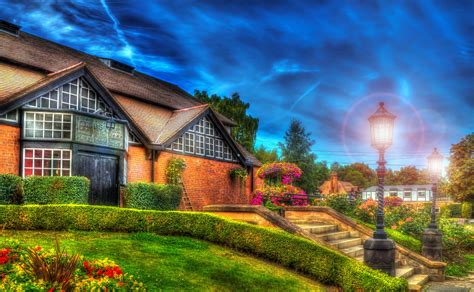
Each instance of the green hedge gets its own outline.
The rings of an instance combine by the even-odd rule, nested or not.
[[[9,174],[0,174],[0,204],[18,204],[22,202],[23,194],[23,182],[21,177],[15,175]]]
[[[441,216],[451,218],[457,218],[461,217],[462,205],[461,203],[448,203],[450,204],[443,205],[440,209]]]
[[[28,205],[24,206],[8,205],[0,205],[0,224],[5,224],[5,228],[14,229],[78,230],[91,231],[143,232],[153,232],[163,235],[171,235],[188,236],[216,243],[240,250],[278,263],[305,273],[318,281],[327,284],[340,286],[345,291],[363,290],[368,291],[407,291],[407,280],[391,277],[378,271],[373,270],[359,262],[305,239],[297,237],[285,232],[233,221],[207,213],[124,209],[100,206],[74,205]]]
[[[461,216],[462,218],[466,218],[468,219],[472,218],[473,208],[473,203],[471,202],[464,202],[462,203]]]
[[[415,252],[420,253],[422,252],[422,242],[418,239],[398,231],[390,228],[385,228],[385,230],[389,238],[393,240],[398,244]],[[375,230],[375,225],[366,223],[359,220],[357,220],[359,224],[365,225],[365,226],[374,230]]]
[[[180,203],[182,194],[182,190],[181,187],[174,185],[170,185],[147,183],[138,182],[136,183],[129,183],[124,193],[124,207],[141,209],[164,210],[176,210]]]
[[[24,204],[87,204],[88,202],[89,189],[90,185],[89,181],[86,177],[70,176],[72,177],[60,176],[43,177],[37,176],[32,176],[24,179]]]

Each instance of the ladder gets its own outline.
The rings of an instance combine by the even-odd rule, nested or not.
[[[180,205],[180,208],[185,211],[193,211],[193,208],[190,200],[186,189],[183,182],[181,180],[180,184],[182,188],[183,194],[182,192],[182,197]]]

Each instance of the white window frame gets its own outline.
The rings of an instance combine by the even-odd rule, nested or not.
[[[69,171],[69,175],[65,176],[72,176],[72,162],[73,164],[72,150],[68,149],[41,148],[23,148],[23,161],[22,177],[25,177],[25,173],[27,169],[31,169],[32,173],[31,176],[35,176],[35,170],[41,169],[41,176],[43,176],[46,169],[50,170],[50,176],[54,176],[53,172],[59,170],[60,174],[59,176],[64,176],[63,173],[65,171]],[[50,159],[51,163],[51,167],[45,169],[45,160],[44,155],[45,151],[51,151],[51,157]],[[35,158],[35,151],[41,151],[41,167],[35,167],[35,160],[39,160]],[[59,159],[54,159],[54,151],[59,151],[61,156]],[[32,160],[32,167],[26,167],[26,162],[27,158]],[[54,160],[59,160],[59,168],[54,168]],[[26,157],[26,151],[32,150],[32,157]],[[63,167],[64,161],[69,161],[69,168]],[[64,155],[65,151],[69,153],[69,159],[64,159]]]
[[[15,110],[13,110],[6,113],[2,115],[0,115],[0,120],[5,121],[14,122],[18,122],[18,116],[19,114],[17,109]],[[11,119],[7,118],[8,114],[11,114],[13,112],[15,115],[15,119]],[[1,117],[4,116],[6,117]]]
[[[184,132],[184,152],[190,154],[194,154],[195,150],[195,134],[186,132],[185,134]]]
[[[195,146],[195,153],[196,155],[205,156],[205,136],[198,134],[196,134],[195,137],[196,137]]]
[[[44,140],[53,140],[72,141],[73,129],[73,125],[74,123],[72,114],[64,113],[51,112],[29,111],[25,111],[23,116],[24,124],[23,134],[23,138],[27,139]],[[46,129],[46,123],[51,123],[52,125],[51,130],[52,136],[51,138],[45,138],[45,131],[49,131],[50,129]],[[36,122],[43,123],[43,129],[36,129]],[[26,117],[29,114],[33,114],[34,118],[33,121],[28,121]],[[70,130],[64,130],[64,125],[70,123]],[[27,136],[27,130],[33,130],[33,136]],[[42,137],[36,137],[36,131],[42,131]],[[59,138],[54,137],[55,132],[61,132],[61,137]],[[52,120],[47,122],[46,115],[52,115]],[[70,117],[70,122],[65,122],[64,119],[65,115]],[[33,122],[33,128],[27,127],[27,122]],[[70,136],[69,138],[64,138],[64,132],[69,132]],[[37,115],[43,115],[43,119],[37,121]],[[61,121],[55,121],[55,116],[61,116]],[[55,129],[55,124],[60,123],[60,129]]]

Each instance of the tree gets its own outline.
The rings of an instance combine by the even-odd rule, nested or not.
[[[262,163],[264,164],[270,162],[275,162],[279,161],[279,157],[276,149],[269,150],[264,147],[264,145],[260,145],[259,148],[256,149],[254,153],[255,157]]]
[[[457,201],[474,201],[474,132],[462,138],[458,144],[453,144],[450,150],[450,162],[447,173],[449,182],[447,188],[448,193]]]
[[[256,135],[258,128],[259,120],[247,114],[250,104],[242,101],[239,94],[235,93],[229,98],[225,96],[219,96],[215,94],[209,96],[206,91],[195,90],[194,95],[198,100],[204,103],[208,103],[212,109],[232,120],[237,123],[237,127],[233,127],[231,130],[232,137],[250,152],[253,153],[256,139]]]
[[[376,173],[366,164],[357,162],[346,166],[342,166],[336,162],[331,165],[331,171],[336,173],[339,180],[349,182],[363,189],[376,184]]]
[[[311,147],[314,143],[310,136],[311,134],[305,130],[300,121],[294,119],[291,123],[289,128],[286,132],[284,137],[285,143],[279,143],[283,161],[295,163],[304,172],[300,178],[295,184],[303,189],[308,193],[312,193],[316,192],[320,184],[320,179],[319,175],[325,171],[318,171],[318,166],[315,162],[316,157],[311,151]]]
[[[419,173],[418,169],[414,166],[405,166],[407,167],[403,167],[398,171],[396,171],[395,177],[397,184],[402,185],[410,185],[417,184],[419,180]]]

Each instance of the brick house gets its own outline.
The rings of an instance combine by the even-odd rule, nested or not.
[[[334,173],[331,173],[330,179],[324,182],[320,187],[320,194],[322,195],[341,194],[353,194],[358,192],[360,188],[356,186],[349,182],[341,181],[338,179],[337,174],[333,172]]]
[[[228,203],[248,203],[250,195],[259,183],[255,173],[260,163],[230,136],[230,129],[237,124],[214,111],[177,86],[137,71],[132,67],[114,60],[102,58],[81,52],[21,31],[19,27],[9,23],[0,21],[0,173],[10,173],[24,176],[83,175],[91,180],[90,202],[94,204],[119,205],[119,188],[136,181],[166,183],[165,170],[171,157],[182,157],[186,163],[183,181],[188,197],[194,210],[200,210],[204,205]],[[245,184],[232,180],[228,172],[236,167],[244,167],[248,174]]]

